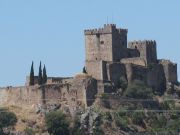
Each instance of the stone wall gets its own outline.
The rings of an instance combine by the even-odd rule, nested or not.
[[[163,66],[159,64],[156,65],[156,64],[151,67],[147,67],[131,64],[125,64],[126,72],[128,83],[129,84],[130,84],[135,80],[140,80],[142,81],[154,90],[161,92],[165,90],[166,88],[165,74],[164,73]]]
[[[73,77],[48,77],[47,80],[47,84],[59,84],[57,83],[62,84],[71,83],[73,79]]]
[[[31,86],[27,87],[25,86],[23,87],[13,87],[1,88],[0,91],[0,105],[14,105],[16,104],[22,106],[20,105],[27,104],[38,104],[42,103],[42,92],[40,91],[38,86],[34,86],[30,87]]]
[[[45,84],[61,84],[68,83],[72,82],[73,78],[74,77],[48,77],[47,79],[47,83]],[[25,86],[29,86],[30,78],[30,76],[27,76],[26,79]],[[38,83],[38,76],[34,76],[34,84],[37,85]]]
[[[127,55],[127,51],[126,53],[127,49],[127,31],[120,32],[116,29],[114,29],[112,33],[112,51],[113,59],[112,61],[116,62],[121,60],[121,59],[126,57]]]
[[[152,66],[148,68],[147,81],[148,86],[152,87],[153,89],[161,93],[162,92],[166,90],[166,83],[165,74],[163,68],[164,67],[160,64],[156,64],[154,65],[150,65]]]
[[[92,77],[98,80],[104,80],[106,77],[106,62],[102,61],[86,61],[86,70],[88,74],[89,75],[94,76]]]
[[[136,49],[127,48],[126,52],[127,52],[126,56],[127,54],[126,58],[129,58],[140,57],[140,54],[138,50]]]
[[[90,105],[94,102],[95,96],[97,93],[97,81],[91,77],[84,74],[76,76],[73,80],[72,83],[58,84],[50,84],[39,86],[37,85],[33,86],[15,87],[1,88],[0,91],[0,106],[3,106],[14,105],[23,107],[28,106],[41,106],[45,105],[47,106],[56,104],[57,105],[61,105],[62,108],[69,108],[71,115],[75,110],[75,108],[79,106],[84,107],[86,107]]]
[[[170,62],[172,61],[166,60],[160,60],[159,63],[162,64],[164,71],[166,79],[166,82],[170,82],[176,84],[178,82],[177,69],[177,64],[175,63]]]
[[[124,64],[131,64],[143,66],[146,66],[146,62],[143,58],[137,57],[133,58],[127,58],[121,59],[121,63]]]
[[[112,59],[112,34],[106,34],[100,35],[102,34],[98,34],[96,35],[85,35],[86,54],[86,60],[89,61],[103,60],[107,61],[111,61]]]
[[[81,104],[85,106],[86,107],[92,105],[92,103],[93,103],[95,99],[95,95],[97,94],[97,81],[90,76],[89,76],[85,74],[78,74],[80,75],[76,75],[74,81],[73,79],[72,85],[70,89],[70,91],[76,95],[77,104],[81,105]]]
[[[116,85],[120,79],[120,77],[122,77],[126,78],[126,70],[124,65],[119,62],[114,63],[116,62],[108,62],[106,66],[107,66],[107,74],[108,80],[112,82]]]
[[[131,67],[132,65],[131,70],[133,70],[129,73],[133,76],[131,77],[132,81],[135,80],[139,80],[144,82],[145,83],[146,83],[147,77],[147,68],[143,66],[136,65],[132,64]],[[128,71],[127,74],[129,74]]]

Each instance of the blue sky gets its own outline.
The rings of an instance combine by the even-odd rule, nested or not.
[[[85,51],[84,46],[84,37],[83,30],[89,28],[97,28],[102,26],[106,23],[116,23],[118,27],[129,29],[128,40],[132,40],[155,39],[157,42],[158,50],[158,58],[163,58],[170,59],[174,62],[177,62],[180,66],[180,24],[180,0],[28,0],[0,0],[0,70],[0,86],[15,85],[23,85],[25,80],[25,76],[29,74],[32,59],[35,63],[35,71],[37,74],[40,59],[47,66],[47,72],[49,76],[72,76],[81,71],[84,64]]]

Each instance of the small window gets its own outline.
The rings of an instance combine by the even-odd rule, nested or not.
[[[135,46],[135,49],[137,49],[137,46]]]
[[[102,44],[104,44],[104,41],[99,42]]]

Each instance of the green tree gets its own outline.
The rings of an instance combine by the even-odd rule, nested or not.
[[[3,135],[4,134],[3,131],[4,128],[12,127],[16,124],[17,120],[17,119],[16,115],[12,112],[7,111],[9,110],[3,109],[0,108],[0,135]]]
[[[32,62],[30,74],[30,79],[29,84],[30,86],[34,85],[34,62]]]
[[[84,66],[83,68],[83,73],[86,74],[87,74],[86,68]]]
[[[135,80],[132,85],[128,86],[128,87],[125,92],[124,95],[126,97],[138,99],[143,99],[152,98],[153,94],[153,90],[145,85],[142,81],[136,80]]]
[[[69,123],[66,117],[62,112],[58,111],[54,111],[49,113],[45,116],[45,120],[47,128],[49,133],[53,135],[69,135]]]
[[[42,85],[43,78],[42,77],[42,68],[41,63],[40,61],[39,69],[38,80],[38,84],[41,85]]]
[[[46,84],[47,82],[47,77],[46,68],[44,64],[43,73],[43,78],[42,76],[43,80],[43,84]]]

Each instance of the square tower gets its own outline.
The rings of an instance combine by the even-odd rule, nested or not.
[[[147,66],[148,65],[153,63],[157,63],[157,56],[156,45],[156,41],[145,40],[143,41],[137,41],[129,42],[128,45],[129,48],[138,50],[141,58],[143,58],[145,61]]]
[[[115,24],[108,24],[103,26],[105,28],[86,30],[84,31],[85,35],[86,54],[86,61],[101,61],[99,60],[106,61],[120,61],[120,59],[125,57],[126,56],[126,52],[125,50],[127,47],[127,29],[117,29]]]
[[[126,57],[127,41],[127,30],[125,29],[117,29],[115,24],[108,24],[103,26],[105,28],[86,30],[84,31],[85,35],[85,39],[86,57],[86,69],[88,74],[91,75],[98,80],[106,80],[107,78],[106,71],[107,73],[106,64],[104,64],[108,61],[112,62],[116,62],[121,60],[122,58]]]

